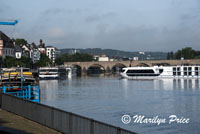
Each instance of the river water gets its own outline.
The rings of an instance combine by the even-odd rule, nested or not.
[[[56,80],[52,80],[40,81],[41,95],[41,103],[56,107],[61,109],[91,118],[117,126],[133,131],[140,134],[189,134],[200,134],[200,80],[194,79],[181,79],[177,80],[173,79],[139,80],[133,80],[121,79],[115,75],[110,77],[73,77],[75,78],[60,81]],[[124,114],[130,115],[131,119],[129,124],[122,123],[121,118]],[[134,115],[144,116],[142,122],[133,122],[136,120],[132,118]],[[169,124],[171,114],[177,117],[174,121]],[[162,119],[166,121],[158,125],[158,119]],[[154,119],[154,123],[149,121]],[[184,123],[183,119],[188,121]],[[148,119],[148,122],[144,121]]]

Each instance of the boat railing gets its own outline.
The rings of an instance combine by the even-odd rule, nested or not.
[[[36,102],[40,102],[40,88],[39,86],[35,86],[27,85],[29,86],[17,87],[8,87],[6,86],[0,87],[0,90],[3,92],[1,93],[10,94],[17,97],[32,101]],[[19,88],[19,90],[15,90],[18,88]]]

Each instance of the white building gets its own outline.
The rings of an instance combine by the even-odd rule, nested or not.
[[[139,57],[133,57],[134,62],[135,61],[138,61],[139,59]]]
[[[56,47],[51,46],[47,46],[46,49],[46,54],[52,62],[53,63],[55,63],[55,60],[58,56],[60,52],[58,51]]]
[[[98,61],[109,61],[109,57],[105,55],[103,55],[99,57]]]
[[[145,52],[141,51],[140,50],[139,54],[144,55],[145,55]]]
[[[21,50],[20,52],[15,52],[15,55],[17,59],[21,59],[22,54]]]
[[[95,55],[93,56],[94,60],[99,61],[110,61],[109,57],[105,55]],[[113,58],[113,60],[114,60],[114,59]]]
[[[22,55],[22,50],[20,46],[16,45],[15,48],[15,55],[16,59],[21,59]]]
[[[30,46],[31,49],[30,54],[30,58],[31,58],[33,63],[34,63],[39,60],[40,60],[40,51],[34,43],[33,42]]]

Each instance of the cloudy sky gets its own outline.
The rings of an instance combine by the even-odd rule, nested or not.
[[[129,51],[175,51],[181,48],[188,46],[192,47],[194,49],[200,49],[200,0],[0,0],[0,20],[18,19],[19,23],[15,27],[11,26],[0,26],[0,30],[4,32],[8,35],[14,38],[23,38],[27,39],[29,43],[35,42],[37,44],[39,43],[39,39],[43,39],[46,45],[53,45],[59,48],[108,48]]]

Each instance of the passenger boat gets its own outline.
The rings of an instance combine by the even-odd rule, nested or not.
[[[58,72],[58,68],[56,67],[43,67],[39,68],[39,79],[58,79],[59,75]]]
[[[29,68],[5,68],[1,69],[1,75],[0,82],[1,80],[0,87],[6,86],[7,87],[12,87],[12,90],[20,90],[21,88],[21,86],[28,86],[28,85],[33,86],[38,85],[38,83],[36,79],[34,78],[32,73]],[[23,82],[23,85],[22,84]]]
[[[131,67],[123,68],[123,72],[119,74],[124,78],[131,79],[147,79],[164,78],[200,78],[200,66],[155,66],[151,67]]]

